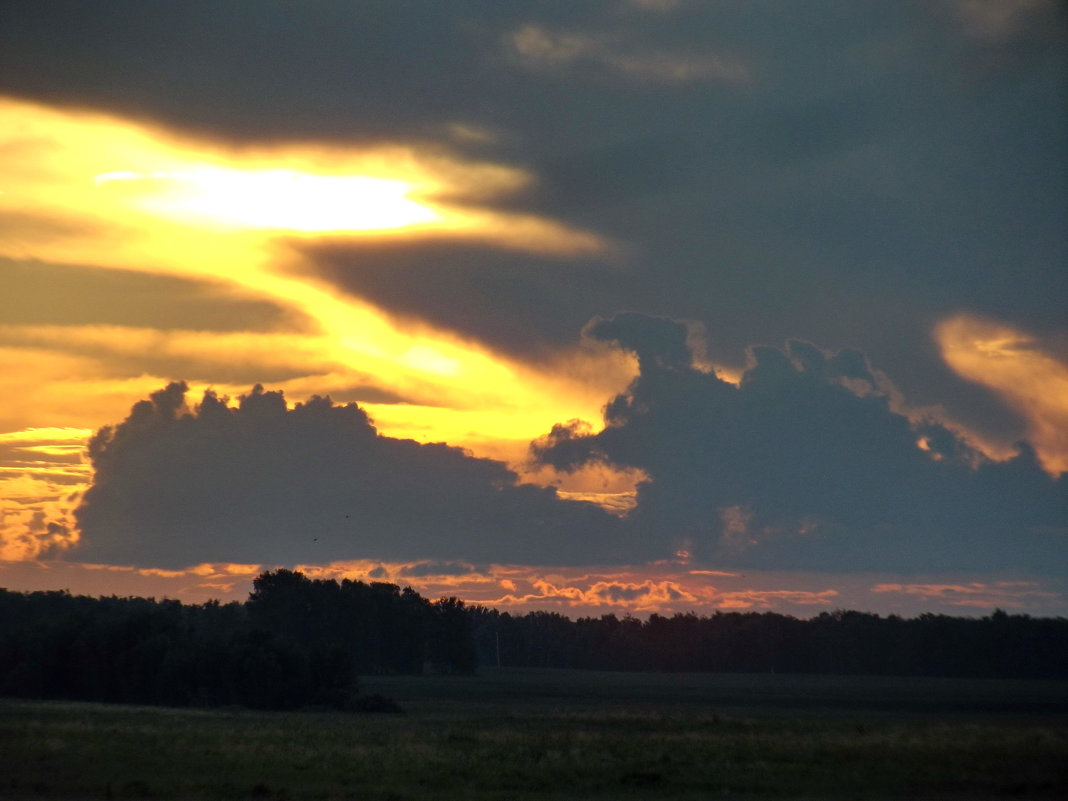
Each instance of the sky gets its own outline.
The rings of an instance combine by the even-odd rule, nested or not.
[[[0,587],[203,600],[244,598],[259,571],[288,566],[315,577],[389,581],[510,611],[546,610],[579,615],[772,610],[803,617],[843,608],[889,613],[1068,615],[1068,43],[1068,10],[1056,0],[716,0],[378,2],[8,0],[0,6]]]

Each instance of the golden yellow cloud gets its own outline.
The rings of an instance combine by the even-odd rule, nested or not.
[[[346,296],[299,265],[302,258],[289,242],[316,237],[459,236],[552,253],[599,251],[609,247],[600,237],[545,219],[495,209],[496,200],[527,185],[533,177],[515,168],[456,160],[441,150],[384,145],[359,149],[296,144],[238,149],[180,136],[158,127],[91,113],[61,110],[0,98],[0,114],[7,124],[0,134],[0,212],[14,221],[0,244],[0,256],[176,275],[233,287],[248,295],[266,298],[309,320],[308,331],[263,335],[169,332],[112,327],[32,327],[0,330],[0,343],[95,358],[96,379],[114,379],[116,359],[151,354],[154,361],[179,359],[305,368],[306,385],[323,375],[328,386],[355,385],[373,375],[377,388],[412,401],[405,409],[382,406],[372,411],[384,432],[477,445],[483,440],[532,438],[558,419],[580,416],[597,421],[602,398],[626,381],[630,361],[602,351],[595,388],[587,378],[527,368],[449,333],[410,323],[401,325],[370,304]],[[92,373],[93,362],[84,360],[78,373]],[[197,380],[197,374],[167,376]]]
[[[76,543],[79,538],[73,528],[71,513],[77,498],[77,492],[72,492],[70,486],[50,478],[39,478],[24,474],[11,477],[0,475],[0,561],[33,559],[45,553],[64,549]]]
[[[936,327],[935,335],[945,362],[961,377],[991,389],[1026,421],[1028,436],[1045,468],[1052,473],[1068,471],[1068,365],[1033,336],[1018,329],[973,315],[961,314],[942,322]]]

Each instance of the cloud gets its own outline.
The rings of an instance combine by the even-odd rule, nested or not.
[[[356,558],[519,561],[558,560],[562,563],[618,557],[617,519],[592,504],[561,501],[553,489],[524,485],[500,462],[476,458],[445,444],[424,444],[380,436],[364,411],[354,404],[340,406],[318,396],[288,409],[283,394],[256,387],[233,408],[209,391],[195,408],[186,402],[186,385],[174,383],[134,406],[125,422],[100,430],[88,443],[94,479],[75,514],[82,536],[76,559],[176,569],[197,562],[247,562],[288,564]]]
[[[1066,484],[1044,473],[1030,444],[1021,443],[1015,456],[1003,462],[992,461],[934,420],[915,423],[892,409],[887,389],[858,351],[825,352],[808,343],[790,340],[785,348],[753,347],[750,364],[737,387],[684,361],[679,347],[689,333],[684,324],[629,313],[590,326],[589,333],[616,341],[639,355],[641,372],[628,389],[605,406],[605,428],[596,434],[576,423],[559,425],[531,447],[534,458],[563,471],[593,462],[642,470],[650,479],[638,485],[637,506],[625,521],[636,541],[656,541],[665,552],[685,551],[716,566],[753,566],[767,569],[924,570],[1019,568],[1059,573],[1064,562],[1058,558],[1068,540]]]
[[[915,597],[926,603],[938,602],[957,607],[969,607],[981,609],[996,607],[1015,609],[1024,609],[1031,603],[1049,600],[1060,600],[1061,594],[1041,588],[1037,582],[1029,581],[982,582],[974,581],[969,583],[947,584],[925,583],[883,583],[874,585],[871,590],[873,594],[896,594]]]
[[[615,581],[594,581],[586,586],[570,584],[557,584],[545,579],[536,579],[531,582],[533,591],[523,595],[507,594],[496,600],[493,605],[504,607],[561,603],[568,608],[595,609],[605,607],[645,612],[697,603],[699,599],[674,581],[655,581],[649,580],[637,582]]]
[[[727,610],[749,610],[753,609],[770,610],[782,604],[797,607],[825,607],[840,603],[841,599],[839,591],[833,588],[820,591],[792,590],[747,590],[723,593],[720,597],[720,608]]]
[[[671,369],[684,369],[692,366],[693,356],[689,342],[692,333],[677,321],[631,312],[622,312],[609,319],[595,319],[584,329],[584,334],[595,340],[612,343],[625,350],[636,354],[642,373],[662,368]]]
[[[0,318],[6,326],[93,325],[128,326],[132,328],[179,329],[183,328],[217,332],[270,331],[288,322],[283,309],[276,305],[235,295],[218,286],[168,276],[30,261],[0,260],[0,275],[5,291],[0,298]],[[36,236],[19,220],[12,227],[15,231]],[[7,215],[0,214],[0,224]]]
[[[7,471],[24,471],[34,475],[46,474],[57,478],[88,471],[82,460],[85,442],[92,431],[87,429],[64,427],[33,427],[22,430],[0,433],[0,462]]]
[[[961,314],[940,322],[935,331],[935,337],[949,366],[962,377],[991,389],[1020,414],[1026,424],[1028,439],[1033,443],[1044,465],[1052,472],[1068,472],[1068,356],[1054,352],[1035,337],[1013,327],[972,315]]]
[[[0,586],[16,591],[58,590],[87,595],[107,595],[176,598],[188,603],[202,603],[208,600],[244,601],[252,588],[252,580],[265,568],[256,564],[198,564],[183,570],[170,570],[52,560],[21,560],[17,561],[0,561]]]
[[[639,9],[657,12],[668,12],[673,11],[682,5],[683,0],[628,0],[632,5],[638,7]]]
[[[454,576],[461,577],[469,577],[478,572],[473,565],[467,563],[454,561],[425,561],[405,566],[399,571],[398,576],[405,578],[448,577]]]
[[[245,331],[226,332],[112,325],[0,326],[0,344],[62,351],[68,354],[87,357],[107,366],[107,372],[133,377],[146,373],[154,375],[181,375],[204,382],[234,384],[247,383],[254,377],[279,382],[311,374],[323,375],[343,369],[344,365],[330,351],[330,341],[321,335],[300,332],[276,333]],[[388,392],[369,387],[368,397],[397,399]],[[357,385],[359,376],[354,374],[351,382]]]
[[[712,80],[733,84],[744,84],[750,80],[749,70],[741,62],[713,54],[643,49],[628,44],[615,35],[604,33],[592,34],[562,30],[554,30],[528,22],[506,36],[506,43],[523,64],[533,69],[554,69],[588,65],[598,66],[631,79],[659,84],[670,84]]]
[[[1030,28],[1041,27],[1050,16],[1058,13],[1057,0],[950,0],[946,4],[968,34],[982,40],[1002,42],[1018,37]]]
[[[302,243],[300,248],[314,274],[336,287],[404,317],[473,337],[501,351],[534,361],[573,345],[574,335],[591,317],[589,300],[595,295],[607,314],[626,302],[626,286],[632,278],[617,262],[581,255],[565,261],[543,254],[513,252],[503,253],[481,242],[460,239],[446,242],[417,236],[385,242],[326,241]]]
[[[89,477],[89,466],[83,458],[85,441],[91,432],[82,428],[43,427],[0,433],[0,560],[20,560],[56,556],[77,542],[78,535],[73,525],[72,511]]]
[[[12,478],[0,476],[0,560],[24,560],[57,555],[76,544],[79,537],[73,526],[72,511],[78,496],[69,487],[59,482],[32,478],[24,475]]]
[[[472,243],[469,230],[439,249],[431,244],[395,274],[391,255],[354,248],[349,273],[369,272],[339,283],[375,294],[389,311],[437,321],[494,349],[558,344],[591,317],[630,308],[717,324],[713,360],[739,367],[751,342],[797,339],[863,348],[917,405],[939,404],[975,429],[1012,439],[1013,415],[951,373],[926,338],[931,325],[962,308],[1046,333],[1063,330],[1065,133],[1062,115],[1048,113],[1064,95],[1063,3],[957,0],[935,3],[831,2],[815,13],[801,5],[757,0],[742,4],[645,2],[412,4],[407,2],[323,2],[298,9],[234,0],[225,3],[112,1],[101,9],[77,2],[10,0],[0,12],[0,90],[11,96],[156,121],[158,135],[194,132],[232,154],[304,141],[328,149],[449,154],[464,165],[487,164],[524,179],[479,208],[512,213],[511,238]],[[515,247],[545,239],[546,228],[521,224],[532,215],[614,244],[631,257],[620,269],[608,270],[598,249],[535,254]],[[17,219],[0,241],[77,238],[51,229],[73,223],[66,213]],[[1019,57],[976,74],[970,68],[994,43]],[[188,258],[224,276],[229,259],[206,247]],[[8,182],[42,153],[23,141],[17,163],[5,166]],[[98,170],[149,173],[160,168],[116,159]],[[741,87],[714,76],[743,64],[750,81]],[[485,172],[461,183],[465,191],[494,181]],[[120,253],[126,240],[117,235],[100,249]],[[564,276],[551,265],[555,259],[580,268]],[[464,313],[450,310],[442,297],[460,301]],[[28,204],[16,201],[9,214],[24,214]]]
[[[410,433],[413,407],[436,407],[434,412],[419,411],[424,424],[433,418],[434,438],[476,447],[475,437],[521,440],[532,436],[562,408],[584,415],[590,395],[583,381],[530,369],[480,345],[470,331],[448,332],[396,316],[323,280],[300,252],[312,241],[359,243],[416,236],[433,249],[454,238],[496,254],[516,248],[558,258],[577,249],[588,259],[605,244],[597,236],[510,206],[510,197],[534,179],[522,168],[459,157],[443,148],[379,144],[363,147],[288,142],[245,149],[181,135],[136,121],[0,98],[0,108],[16,123],[0,131],[0,160],[5,177],[0,212],[30,210],[78,222],[67,235],[0,237],[0,250],[19,290],[27,308],[47,301],[47,293],[27,280],[26,266],[44,262],[43,277],[64,277],[83,263],[94,265],[79,282],[87,302],[98,301],[108,285],[126,293],[139,290],[144,304],[172,291],[176,297],[159,316],[159,326],[133,325],[124,303],[94,303],[93,324],[17,324],[0,327],[0,344],[89,356],[76,372],[107,380],[123,374],[130,380],[145,375],[221,384],[308,381],[316,395],[343,388],[346,400],[410,403],[406,410],[378,415],[384,426]],[[351,206],[351,196],[381,185],[413,187],[410,195],[435,210],[435,222],[373,231],[307,231],[309,210],[331,217],[308,198],[326,185],[325,209]],[[211,318],[230,312],[247,330],[220,330]],[[183,315],[181,307],[206,297],[220,305]],[[226,205],[239,205],[243,214],[206,219]],[[139,275],[99,281],[106,270]],[[363,209],[376,207],[373,197],[356,197]],[[59,292],[55,313],[73,300]]]

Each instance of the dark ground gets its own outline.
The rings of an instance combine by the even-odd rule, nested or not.
[[[0,797],[46,799],[147,798],[200,799],[272,798],[277,799],[600,799],[637,798],[706,799],[1058,799],[1068,797],[1068,682],[759,675],[638,674],[506,669],[482,671],[479,676],[376,677],[363,679],[364,691],[393,696],[407,712],[400,715],[354,715],[332,712],[265,713],[234,709],[208,711],[11,700],[0,701]]]

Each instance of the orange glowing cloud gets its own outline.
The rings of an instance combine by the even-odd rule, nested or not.
[[[32,559],[70,547],[79,540],[74,528],[72,511],[77,499],[77,492],[72,492],[70,486],[52,479],[33,478],[25,474],[12,477],[0,477],[0,561]]]
[[[745,576],[724,571],[688,570],[680,563],[622,566],[606,569],[501,565],[478,566],[465,563],[441,563],[423,562],[391,563],[369,560],[356,560],[322,565],[300,565],[297,569],[314,578],[384,581],[412,587],[428,597],[455,596],[466,601],[520,613],[536,609],[555,609],[572,617],[613,613],[644,615],[652,613],[666,614],[723,610],[769,610],[805,612],[813,608],[831,606],[841,599],[840,590],[824,585],[814,588],[796,586],[804,581],[797,576],[765,575]],[[819,577],[817,581],[826,582],[828,577]]]
[[[908,616],[939,609],[956,614],[963,610],[986,613],[998,607],[1042,614],[1059,614],[1064,604],[1063,588],[1054,582],[1006,581],[984,575],[981,581],[960,581],[950,576],[925,576],[910,584],[897,576],[767,573],[754,572],[747,575],[641,566],[619,567],[604,571],[572,568],[420,562],[384,563],[367,559],[321,564],[301,564],[293,567],[313,579],[385,582],[411,587],[427,598],[453,597],[520,615],[532,610],[554,610],[569,616],[632,615],[731,612],[778,612],[804,618],[832,608],[872,609],[881,607]],[[117,594],[175,598],[192,603],[246,600],[256,575],[276,565],[203,563],[176,570],[33,559],[0,562],[0,586],[13,590],[66,589],[76,594],[100,595]]]
[[[1051,352],[1036,338],[1018,329],[972,315],[962,314],[941,322],[934,332],[944,360],[961,377],[990,388],[1023,418],[1027,426],[1028,436],[1045,468],[1052,473],[1068,472],[1068,363]]]
[[[47,427],[0,433],[0,560],[34,559],[44,554],[63,550],[77,543],[78,535],[74,528],[72,511],[89,476],[89,468],[82,456],[85,438],[92,432],[84,429]]]

